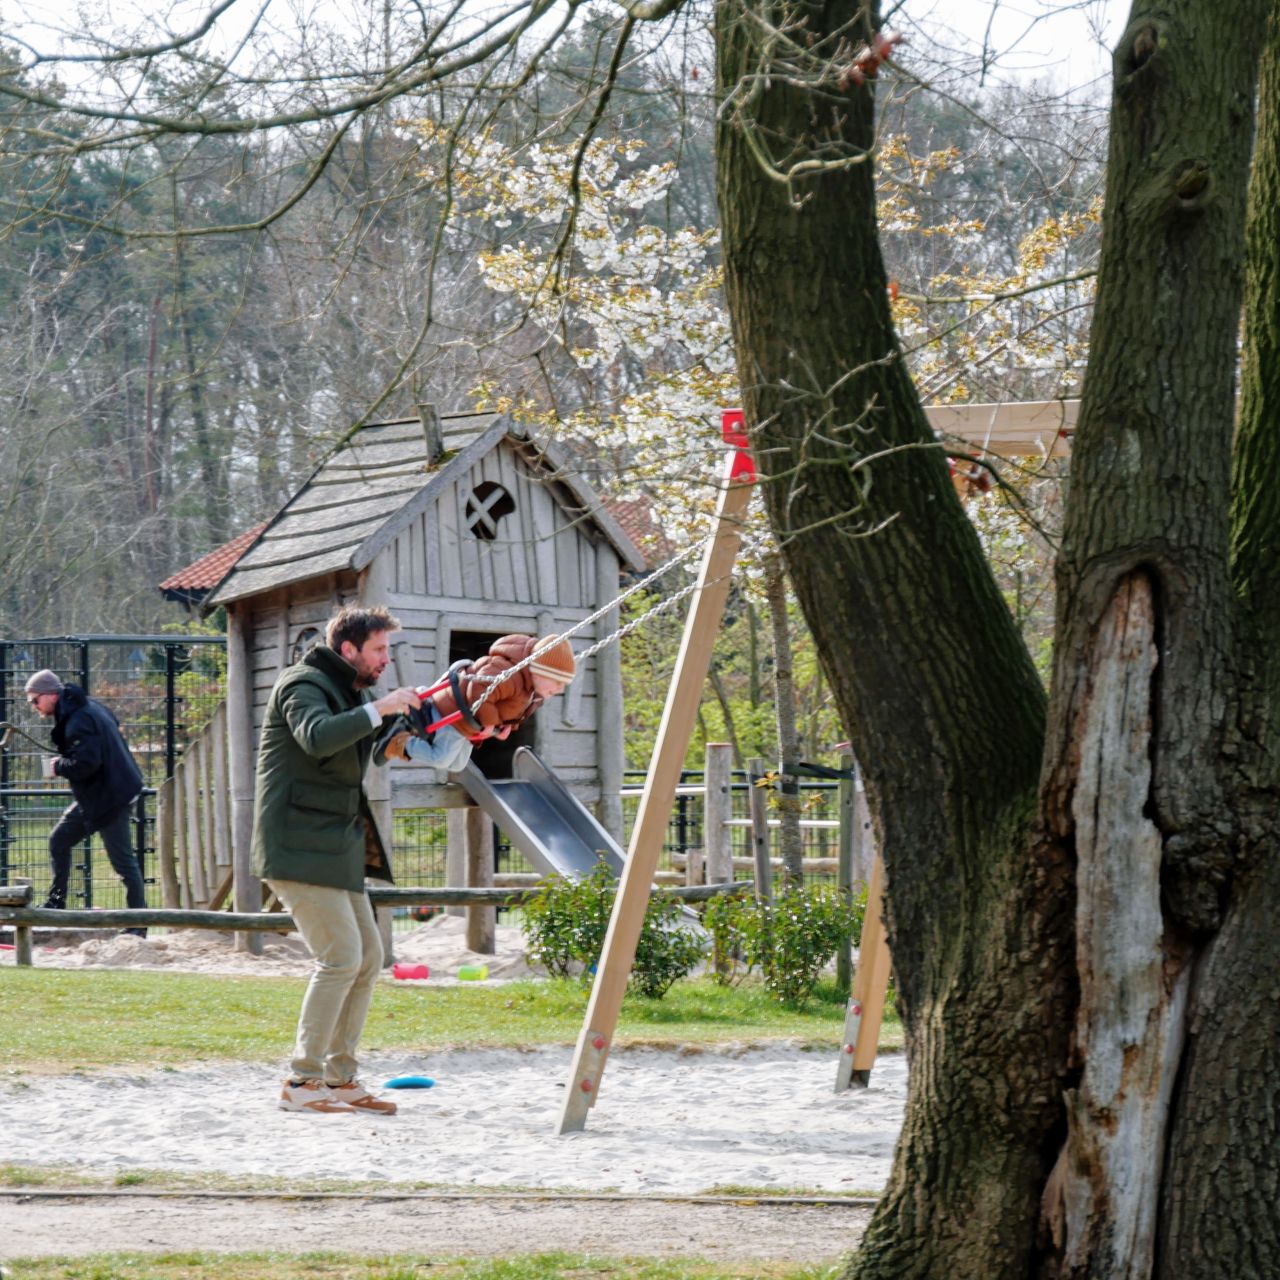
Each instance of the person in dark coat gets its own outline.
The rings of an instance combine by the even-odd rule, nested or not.
[[[27,700],[39,714],[54,721],[51,736],[59,754],[46,764],[46,774],[68,780],[74,802],[67,808],[48,839],[53,881],[44,908],[65,909],[74,847],[92,834],[100,835],[112,866],[124,884],[129,909],[146,908],[144,879],[131,837],[130,822],[133,804],[144,788],[142,775],[124,739],[115,715],[103,704],[87,696],[78,685],[63,682],[52,670],[44,669],[30,676],[25,687]],[[129,933],[145,935],[145,929],[130,929]]]
[[[380,732],[398,715],[421,707],[413,689],[396,689],[377,699],[371,690],[390,662],[389,637],[400,625],[384,608],[347,606],[329,620],[325,644],[316,645],[278,677],[266,706],[258,751],[252,853],[254,867],[288,909],[316,961],[299,1018],[289,1077],[284,1081],[278,1105],[284,1110],[317,1114],[349,1113],[395,1114],[395,1104],[372,1095],[356,1078],[357,1049],[383,959],[382,943],[365,885],[366,878],[390,879],[390,860],[370,811],[362,782]]]

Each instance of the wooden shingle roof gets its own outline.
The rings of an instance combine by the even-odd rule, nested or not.
[[[440,417],[445,454],[437,463],[428,463],[426,434],[418,418],[366,425],[332,453],[283,507],[205,599],[206,609],[288,584],[343,569],[362,570],[440,491],[464,477],[476,462],[507,436],[534,453],[617,550],[624,565],[638,568],[643,563],[631,540],[553,445],[534,445],[523,429],[497,414],[467,413]]]

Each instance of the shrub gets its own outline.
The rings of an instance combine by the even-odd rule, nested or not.
[[[806,1004],[822,971],[845,939],[859,940],[865,906],[865,894],[853,900],[831,886],[816,886],[785,891],[768,904],[738,896],[713,899],[704,913],[704,923],[711,935],[717,980],[731,986],[752,970],[760,970],[766,989],[783,1004],[799,1008]]]
[[[602,952],[617,884],[608,866],[601,860],[586,879],[575,881],[556,876],[543,881],[536,895],[523,905],[524,921],[530,957],[554,975],[564,977],[579,975],[584,982],[590,978]],[[677,980],[693,970],[707,951],[704,937],[681,926],[682,910],[673,899],[650,900],[638,942],[629,985],[640,995],[660,999]]]
[[[576,881],[558,876],[549,877],[541,883],[535,896],[523,904],[523,918],[530,957],[554,976],[568,977],[580,972],[587,974],[597,961],[602,950],[612,906],[614,879],[606,864],[601,860],[587,878]]]
[[[640,995],[659,1000],[677,980],[688,975],[703,960],[707,950],[706,938],[701,928],[693,929],[685,919],[681,905],[673,898],[651,899],[638,941],[630,980],[630,984]]]

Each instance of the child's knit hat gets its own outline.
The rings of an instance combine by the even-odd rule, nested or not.
[[[551,678],[566,686],[572,682],[576,673],[576,663],[568,641],[554,635],[538,639],[534,651],[540,651],[528,667],[533,672]]]

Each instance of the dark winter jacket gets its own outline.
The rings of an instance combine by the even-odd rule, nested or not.
[[[370,691],[355,689],[356,670],[332,649],[318,644],[279,677],[268,700],[258,751],[252,851],[254,872],[266,879],[284,879],[363,892],[365,876],[391,881],[390,865],[363,789],[363,778],[379,732],[363,705],[375,697]]]
[[[74,799],[95,829],[135,799],[143,791],[143,778],[123,737],[116,717],[106,706],[91,698],[78,685],[66,684],[59,695],[51,737],[58,751],[53,772],[69,782]]]

